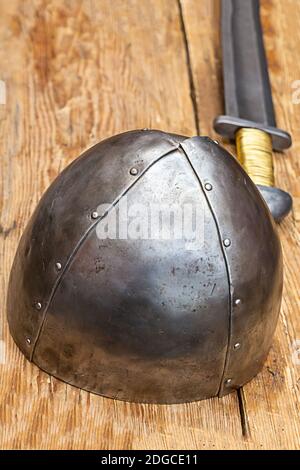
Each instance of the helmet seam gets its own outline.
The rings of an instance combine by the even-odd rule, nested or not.
[[[220,395],[223,383],[229,360],[230,345],[231,341],[232,327],[232,296],[233,292],[232,287],[232,282],[229,263],[222,239],[221,232],[217,216],[209,199],[205,190],[204,189],[203,184],[199,175],[192,163],[189,157],[188,153],[181,143],[180,148],[183,152],[197,179],[215,223],[219,241],[221,250],[223,257],[227,276],[228,284],[229,297],[228,302],[228,311],[229,315],[228,322],[228,337],[223,369],[221,376],[220,383],[218,389],[217,395]]]

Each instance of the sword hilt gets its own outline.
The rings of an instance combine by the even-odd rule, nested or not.
[[[238,159],[255,184],[272,187],[274,186],[274,171],[272,149],[272,141],[270,135],[261,130],[253,128],[240,128],[236,134],[236,146]]]
[[[235,134],[238,160],[244,168],[253,181],[257,186],[266,202],[275,220],[279,222],[289,213],[292,207],[292,199],[289,193],[275,187],[273,158],[272,149],[272,138],[268,133],[260,129],[252,128],[239,128]]]

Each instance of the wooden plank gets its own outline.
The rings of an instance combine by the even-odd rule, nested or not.
[[[245,410],[250,429],[250,435],[244,442],[245,448],[299,448],[300,443],[299,382],[300,365],[295,363],[297,358],[296,341],[300,339],[299,298],[299,278],[298,273],[300,261],[299,244],[299,177],[298,150],[300,142],[299,105],[292,102],[293,84],[300,76],[300,65],[294,58],[300,46],[300,10],[297,0],[281,1],[263,0],[261,12],[275,104],[279,126],[293,134],[294,146],[284,155],[275,155],[276,179],[278,186],[292,192],[295,201],[293,214],[279,226],[279,232],[283,247],[285,272],[284,294],[281,314],[272,349],[262,372],[250,383],[244,387]],[[218,31],[219,17],[219,2],[214,1],[181,0],[191,57],[193,76],[198,104],[200,128],[205,134],[213,135],[212,122],[215,116],[223,113],[220,39]],[[229,149],[234,147],[226,145]]]
[[[235,395],[224,398],[183,405],[167,406],[135,405],[102,398],[74,388],[52,378],[25,360],[9,336],[5,315],[5,297],[10,267],[19,237],[40,196],[61,169],[88,147],[109,135],[133,128],[153,127],[190,135],[195,134],[195,124],[191,100],[182,27],[177,3],[172,0],[100,0],[74,0],[32,1],[13,0],[0,3],[1,75],[7,90],[6,104],[0,104],[1,190],[1,337],[4,341],[6,359],[0,366],[0,419],[1,425],[0,448],[108,448],[112,449],[161,448],[165,449],[188,448],[220,448],[239,447],[243,445],[237,401]]]
[[[257,446],[275,448],[300,448],[300,397],[299,393],[300,363],[295,364],[295,341],[300,339],[299,298],[300,285],[298,272],[300,260],[299,245],[299,223],[297,223],[299,188],[298,180],[299,176],[298,154],[297,150],[300,142],[299,109],[292,102],[292,84],[300,75],[300,65],[295,62],[295,53],[300,44],[300,11],[298,2],[290,0],[286,2],[264,1],[262,5],[262,17],[272,85],[278,126],[291,132],[294,145],[285,155],[275,154],[276,181],[278,186],[292,193],[296,203],[292,215],[278,227],[284,254],[285,279],[282,310],[273,347],[262,374],[245,388],[248,412]]]

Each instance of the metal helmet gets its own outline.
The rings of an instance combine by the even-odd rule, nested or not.
[[[282,259],[280,243],[270,214],[258,190],[236,160],[229,153],[208,137],[187,137],[149,130],[122,133],[97,144],[68,166],[55,180],[40,201],[21,239],[11,273],[8,296],[8,319],[12,336],[26,357],[48,373],[70,384],[98,394],[127,401],[157,403],[178,403],[225,395],[253,378],[262,367],[271,344],[279,313],[282,291]],[[147,228],[147,236],[111,235],[109,225],[126,201],[128,218],[135,223],[136,203],[145,220],[150,219],[147,207],[184,207],[189,215],[184,214],[188,222],[193,218],[193,206],[200,208],[198,215],[202,222],[196,229],[194,238],[182,231],[182,236],[151,236]],[[138,225],[126,227],[130,233],[140,232],[140,218]]]

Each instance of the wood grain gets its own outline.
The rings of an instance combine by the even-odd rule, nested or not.
[[[185,51],[177,4],[172,1],[105,1],[1,2],[1,48],[2,77],[7,86],[7,103],[2,111],[1,129],[2,187],[1,287],[3,295],[1,318],[7,361],[1,366],[0,443],[1,448],[134,448],[229,447],[241,433],[236,397],[232,396],[220,401],[214,400],[181,406],[159,406],[133,405],[101,398],[73,388],[49,377],[24,359],[9,336],[5,316],[5,296],[10,266],[19,237],[29,216],[42,193],[58,172],[87,147],[107,136],[133,128],[153,127],[190,135],[196,132],[190,93]]]
[[[5,298],[10,267],[19,238],[29,217],[41,195],[58,173],[84,150],[107,136],[130,129],[152,127],[193,136],[199,124],[202,134],[214,135],[211,124],[213,118],[222,111],[221,69],[218,28],[219,7],[216,0],[169,0],[12,0],[0,2],[0,78],[6,85],[6,104],[0,104],[1,210],[0,230],[1,308],[0,338],[4,343],[5,360],[0,366],[0,448],[88,449],[269,448],[299,448],[299,367],[292,363],[291,342],[300,337],[299,312],[299,208],[296,203],[293,215],[283,223],[280,230],[285,256],[286,278],[282,313],[273,349],[263,372],[244,389],[251,436],[245,439],[242,435],[237,395],[184,405],[161,406],[128,404],[99,397],[74,388],[52,378],[24,359],[9,335],[5,313]],[[293,132],[294,146],[285,157],[276,156],[277,182],[299,197],[297,150],[300,140],[300,130],[297,106],[291,104],[291,81],[300,78],[300,67],[293,58],[300,45],[300,13],[295,0],[264,1],[264,22],[268,52],[271,59],[272,82],[279,125]],[[191,97],[191,77],[194,84],[197,103],[197,115]]]
[[[300,376],[300,364],[293,363],[297,357],[296,348],[296,340],[300,344],[299,294],[300,290],[299,269],[300,256],[299,247],[299,168],[298,151],[300,140],[299,104],[292,103],[293,84],[300,76],[300,63],[294,60],[300,45],[300,6],[296,0],[261,0],[261,16],[263,24],[265,44],[268,58],[278,126],[290,132],[293,137],[293,147],[287,153],[274,155],[275,161],[276,182],[279,187],[292,193],[294,200],[293,213],[278,228],[284,252],[285,279],[283,300],[280,318],[271,352],[262,372],[243,389],[245,400],[244,406],[250,434],[245,442],[245,448],[270,448],[291,449],[300,448],[300,396],[299,392]],[[217,26],[219,19],[219,2],[214,0],[206,2],[207,10],[203,15],[203,5],[195,0],[182,0],[182,4],[191,56],[191,61],[197,93],[200,127],[202,132],[215,136],[212,126],[213,117],[224,113],[224,106],[222,102],[222,76],[220,64],[220,39]],[[234,148],[223,141],[222,143],[233,152]]]

